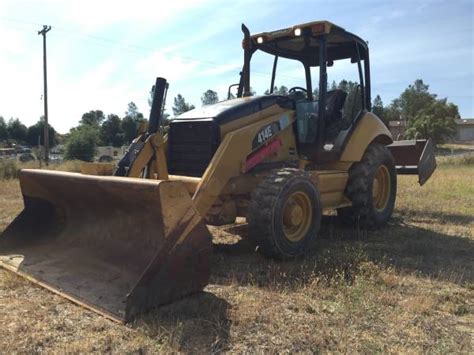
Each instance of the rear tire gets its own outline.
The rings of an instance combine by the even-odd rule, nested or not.
[[[361,161],[353,164],[349,172],[349,179],[345,190],[345,194],[352,202],[352,207],[341,208],[337,210],[338,216],[342,223],[353,226],[358,226],[362,228],[372,230],[381,228],[387,223],[393,212],[395,203],[397,187],[397,178],[394,160],[389,150],[386,146],[379,144],[371,144],[367,149]]]
[[[279,259],[288,259],[304,254],[313,246],[320,228],[321,218],[321,204],[318,190],[306,172],[291,168],[285,168],[273,171],[267,176],[262,181],[253,192],[251,198],[247,215],[247,219],[251,233],[259,247],[259,251],[268,257]]]

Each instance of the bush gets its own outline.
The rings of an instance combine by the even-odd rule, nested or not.
[[[22,169],[40,169],[40,163],[33,161],[25,163],[18,162],[15,160],[0,160],[0,180],[11,179],[15,179],[19,178],[21,168]],[[66,161],[60,164],[51,164],[47,167],[43,164],[41,167],[41,169],[63,171],[72,172],[80,172],[82,162],[78,160],[69,160],[71,161]]]
[[[18,178],[19,174],[19,169],[17,165],[15,160],[5,159],[7,160],[0,160],[0,180],[7,179],[13,179]]]
[[[76,159],[89,162],[93,161],[96,152],[96,148],[99,138],[98,131],[93,127],[87,125],[83,125],[71,130],[71,134],[66,144],[65,159],[70,160]]]

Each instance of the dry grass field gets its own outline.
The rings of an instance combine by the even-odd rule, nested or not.
[[[472,159],[444,158],[429,183],[420,189],[414,177],[399,177],[399,188],[396,212],[389,226],[378,232],[366,232],[339,227],[331,217],[325,217],[319,241],[314,251],[305,258],[283,263],[267,260],[255,252],[255,246],[246,237],[248,231],[245,223],[211,229],[215,243],[211,281],[204,292],[160,308],[126,326],[118,325],[0,269],[0,348],[2,353],[77,352],[151,353],[161,351],[194,352],[284,352],[347,352],[472,353],[474,328],[474,170]],[[2,180],[0,184],[0,232],[23,207],[17,180]]]

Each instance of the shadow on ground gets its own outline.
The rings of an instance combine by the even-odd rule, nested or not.
[[[439,219],[436,223],[441,224],[443,220],[456,224],[469,224],[474,220],[468,216],[431,213],[423,214],[418,211],[410,220],[410,224],[405,223],[403,216],[394,217],[389,225],[381,230],[372,232],[362,231],[352,228],[342,227],[338,222],[336,217],[324,217],[319,238],[314,251],[304,258],[283,262],[277,262],[266,259],[256,252],[256,246],[248,236],[249,232],[246,224],[223,227],[226,232],[237,235],[242,238],[233,244],[216,244],[215,249],[211,283],[226,284],[233,283],[257,285],[263,287],[285,286],[292,288],[311,281],[316,277],[320,280],[342,279],[349,283],[353,280],[360,264],[369,261],[387,267],[393,267],[403,273],[414,273],[423,277],[433,278],[462,285],[474,283],[474,242],[467,237],[449,235],[411,225],[411,222]]]
[[[467,237],[447,235],[405,223],[405,217],[411,223],[419,219],[447,218],[452,223],[472,223],[470,219],[464,216],[449,216],[430,213],[425,215],[419,212],[409,217],[399,215],[394,217],[389,226],[377,232],[367,232],[340,226],[336,217],[325,217],[321,228],[320,237],[313,251],[305,257],[283,262],[278,262],[264,258],[256,251],[257,247],[249,237],[248,225],[244,223],[219,227],[215,236],[210,285],[225,285],[254,286],[277,290],[293,290],[312,282],[352,284],[363,263],[370,262],[386,267],[392,267],[403,273],[417,274],[422,277],[433,278],[458,284],[464,286],[474,281],[473,272],[474,267],[473,242]],[[143,330],[152,337],[166,337],[165,341],[178,351],[207,352],[217,352],[228,348],[231,323],[229,312],[230,305],[223,299],[209,292],[203,292],[158,309],[136,321],[135,326]]]

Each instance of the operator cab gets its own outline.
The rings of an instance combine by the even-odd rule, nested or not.
[[[242,24],[244,56],[244,62],[237,94],[238,97],[251,96],[250,82],[252,57],[255,52],[261,51],[274,57],[269,95],[274,95],[276,75],[279,57],[300,62],[306,83],[305,87],[297,86],[290,88],[286,96],[291,101],[296,113],[296,127],[299,153],[312,160],[323,161],[338,159],[346,142],[347,138],[364,111],[370,110],[370,84],[369,57],[367,43],[357,36],[327,21],[316,21],[271,32],[267,32],[251,35],[246,27]],[[328,69],[337,61],[350,61],[357,71],[357,79],[355,83],[332,88],[328,91]],[[313,77],[320,77],[313,92]]]

